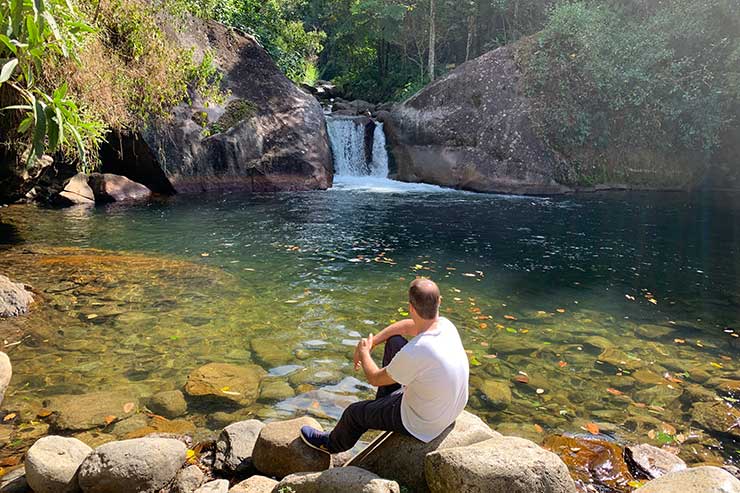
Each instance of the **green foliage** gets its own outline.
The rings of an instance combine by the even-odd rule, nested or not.
[[[738,105],[738,73],[737,54],[740,26],[736,0],[676,0],[669,2],[647,3],[637,0],[618,0],[606,2],[577,1],[560,4],[553,11],[547,26],[525,50],[522,56],[527,93],[539,101],[535,119],[544,135],[555,147],[568,154],[579,148],[675,148],[708,153],[716,149],[722,132],[736,116]]]
[[[206,135],[212,135],[227,131],[240,122],[255,115],[257,110],[256,106],[252,102],[241,99],[234,99],[227,104],[224,114],[216,121],[207,127]]]

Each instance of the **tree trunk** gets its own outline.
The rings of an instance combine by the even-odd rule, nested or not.
[[[429,76],[431,81],[435,81],[435,66],[436,62],[435,57],[436,35],[436,30],[435,23],[436,19],[435,4],[435,0],[430,0],[429,27]]]

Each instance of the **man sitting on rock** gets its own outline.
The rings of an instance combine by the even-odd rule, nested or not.
[[[331,433],[320,431],[306,425],[301,430],[301,437],[310,447],[329,453],[338,453],[351,449],[365,432],[371,429],[397,432],[411,435],[424,442],[431,442],[453,423],[466,406],[468,397],[469,363],[457,329],[448,319],[439,316],[440,294],[438,286],[429,279],[417,279],[411,283],[409,291],[409,311],[412,318],[397,322],[387,327],[374,337],[370,335],[359,342],[355,351],[355,369],[362,367],[369,383],[378,387],[376,398],[351,404],[344,412],[339,422]],[[384,342],[383,368],[378,368],[371,356],[372,348]],[[404,336],[413,337],[409,342]]]

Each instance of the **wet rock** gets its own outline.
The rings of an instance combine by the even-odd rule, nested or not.
[[[679,387],[666,383],[667,384],[657,385],[639,391],[634,394],[634,399],[640,402],[655,406],[667,407],[671,405],[676,399],[680,398],[683,392]]]
[[[681,401],[688,404],[691,404],[695,402],[704,402],[718,400],[718,395],[702,386],[697,384],[687,384],[683,386],[684,391],[681,397]]]
[[[594,484],[602,486],[609,490],[620,491],[630,481],[634,478],[623,456],[623,451],[621,447],[614,443],[602,440],[555,435],[547,438],[543,443],[543,447],[559,456],[566,465],[577,484],[585,489],[586,485]]]
[[[470,445],[500,436],[487,425],[478,417],[468,412],[464,411],[453,424],[434,440],[428,443],[424,443],[412,437],[399,434],[394,434],[375,450],[373,454],[353,464],[376,474],[381,477],[394,480],[408,487],[413,491],[421,493],[428,491],[426,484],[424,468],[420,467],[428,453],[439,450]]]
[[[169,420],[160,416],[153,415],[149,421],[148,425],[125,434],[124,438],[130,439],[133,438],[139,438],[149,436],[157,436],[167,438],[173,438],[181,441],[188,446],[192,441],[188,435],[196,431],[196,427],[192,422],[184,419]]]
[[[740,397],[740,380],[736,380],[727,378],[710,378],[706,383],[707,386],[715,388],[720,392],[731,397]]]
[[[133,415],[136,411],[137,399],[124,393],[112,391],[105,391],[79,395],[62,395],[53,397],[44,405],[54,413],[49,419],[53,429],[64,431],[84,431],[95,428],[106,426],[111,423],[111,417],[115,417],[114,422]]]
[[[27,452],[25,465],[28,484],[36,493],[69,493],[81,491],[78,484],[77,472],[81,464],[92,451],[92,449],[77,439],[57,436],[48,436],[38,440]]]
[[[433,452],[426,456],[424,465],[429,490],[433,493],[447,493],[453,491],[464,491],[468,493],[504,492],[509,493],[576,493],[576,488],[566,466],[557,455],[542,448],[530,441],[515,437],[498,437],[470,446],[450,448]]]
[[[0,318],[17,316],[27,312],[29,306],[33,301],[33,295],[26,288],[23,284],[14,282],[4,275],[0,275]]]
[[[400,488],[397,482],[384,479],[359,467],[349,466],[347,467],[330,469],[322,472],[292,474],[286,477],[274,488],[278,491],[293,491],[297,493],[339,493],[352,492],[375,493],[400,493]]]
[[[628,354],[621,350],[613,348],[604,349],[599,355],[598,359],[603,362],[607,363],[618,368],[622,368],[628,370],[635,370],[645,365],[645,363],[636,356]]]
[[[176,440],[160,438],[141,438],[110,443],[100,446],[84,460],[79,470],[79,483],[84,493],[119,493],[124,492],[155,493],[172,481],[185,461],[187,448],[184,444]]]
[[[279,482],[273,479],[257,475],[239,483],[232,488],[228,493],[271,493],[278,484]]]
[[[207,483],[198,488],[194,493],[228,493],[229,489],[229,481],[224,479],[218,479]]]
[[[292,385],[297,387],[305,384],[320,385],[329,385],[338,383],[345,377],[339,370],[323,369],[315,369],[307,368],[296,372],[289,377],[289,380]]]
[[[123,176],[107,173],[103,174],[99,173],[94,173],[90,175],[88,182],[97,202],[116,202],[142,200],[147,199],[151,196],[151,190],[142,184],[133,181]]]
[[[718,467],[705,466],[672,473],[653,480],[634,491],[641,493],[740,493],[740,481],[728,472]]]
[[[5,393],[9,385],[12,378],[12,365],[9,358],[6,353],[0,351],[0,405],[3,402]]]
[[[187,394],[194,397],[209,397],[229,401],[244,406],[252,403],[258,398],[260,381],[266,373],[262,368],[256,365],[249,365],[239,366],[221,363],[210,363],[194,370],[189,374],[185,389]]]
[[[149,426],[149,418],[142,414],[137,414],[115,423],[110,429],[110,433],[118,437],[123,437],[128,434]]]
[[[195,465],[191,465],[180,470],[177,474],[171,485],[167,488],[166,493],[192,493],[204,483],[205,475],[199,467]]]
[[[635,329],[635,333],[640,337],[646,339],[661,339],[666,337],[673,333],[674,328],[665,326],[647,324],[645,325],[640,325]]]
[[[583,340],[584,344],[592,346],[602,351],[613,348],[614,347],[614,343],[604,337],[600,336],[590,336]]]
[[[87,445],[94,449],[101,445],[114,441],[116,441],[116,436],[108,433],[104,433],[92,430],[91,430],[76,434],[73,436]]]
[[[686,463],[676,455],[662,449],[646,444],[625,446],[625,459],[633,464],[647,477],[651,479],[657,478],[673,472],[677,472],[687,468]]]
[[[295,392],[288,382],[281,380],[271,379],[269,380],[264,380],[260,392],[260,400],[265,401],[278,401],[290,398],[295,396]]]
[[[252,350],[259,361],[267,368],[277,367],[285,364],[291,360],[292,355],[290,350],[286,348],[286,343],[259,337],[256,337],[251,340],[250,345]]]
[[[659,385],[667,383],[665,379],[661,375],[654,372],[650,370],[645,368],[641,368],[634,372],[632,376],[639,384],[644,385]]]
[[[28,493],[29,487],[25,473],[25,468],[22,466],[9,472],[0,478],[0,493]]]
[[[313,449],[304,444],[300,437],[300,427],[305,426],[311,426],[318,429],[322,429],[320,424],[314,419],[306,417],[286,421],[269,423],[261,431],[254,446],[252,457],[253,463],[257,470],[266,475],[281,478],[297,472],[311,472],[325,470],[331,466],[331,455]]]
[[[690,413],[693,421],[708,431],[724,435],[729,435],[735,437],[740,437],[740,412],[728,403],[714,401],[716,402],[696,402],[691,408]]]
[[[239,472],[247,470],[251,467],[252,457],[253,450],[258,437],[265,425],[261,422],[257,420],[248,420],[231,424],[222,430],[216,443],[216,459],[214,465],[215,469],[223,472],[230,473]]]
[[[177,390],[159,392],[152,396],[147,403],[147,407],[154,413],[169,419],[180,417],[187,412],[187,404],[181,391]]]
[[[92,189],[88,183],[88,176],[83,173],[78,173],[72,177],[64,184],[64,188],[59,194],[58,201],[65,205],[91,205],[95,203],[95,197]]]
[[[511,390],[508,382],[492,380],[485,380],[478,378],[471,378],[471,385],[479,390],[483,397],[486,404],[494,410],[504,410],[511,404],[512,398]]]

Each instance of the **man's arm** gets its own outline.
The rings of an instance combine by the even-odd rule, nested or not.
[[[367,380],[369,384],[377,387],[395,384],[396,383],[387,372],[385,368],[381,369],[378,367],[372,358],[370,352],[373,346],[373,336],[371,333],[367,339],[362,339],[358,345],[359,351],[360,361]]]
[[[396,335],[399,335],[407,337],[413,337],[417,335],[416,332],[415,325],[412,319],[404,319],[388,326],[376,335],[374,336],[373,343],[373,347],[377,346],[383,343],[387,340]]]

